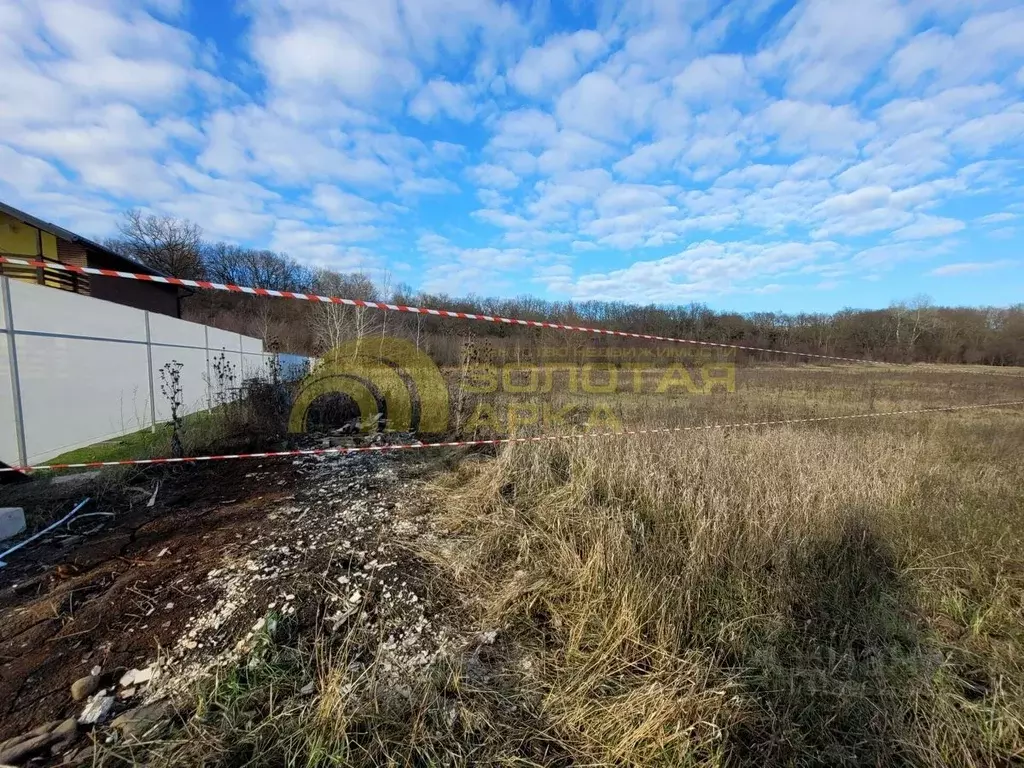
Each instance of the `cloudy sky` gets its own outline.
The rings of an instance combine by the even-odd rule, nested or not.
[[[1018,0],[737,0],[332,0],[0,0],[0,199],[90,236],[106,236],[126,206],[193,219],[213,238],[281,250],[303,261],[372,274],[435,292],[682,303],[697,300],[722,308],[808,310],[881,305],[924,292],[940,303],[1005,304],[1024,300],[1024,8]]]

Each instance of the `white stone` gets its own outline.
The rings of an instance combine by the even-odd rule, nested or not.
[[[133,669],[126,672],[119,680],[119,685],[123,687],[138,686],[149,682],[155,675],[155,670],[151,666],[144,669]]]
[[[0,509],[0,541],[16,536],[25,530],[26,526],[24,510],[18,507],[5,507]]]
[[[95,471],[81,472],[71,474],[54,476],[50,480],[50,485],[59,486],[72,486],[86,484],[94,480],[100,475],[100,470]]]
[[[90,699],[78,719],[79,724],[84,725],[94,725],[105,720],[109,715],[114,703],[114,697],[105,695],[107,691],[103,690]]]

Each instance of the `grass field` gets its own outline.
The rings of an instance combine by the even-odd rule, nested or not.
[[[334,680],[349,658],[311,642],[283,648],[242,672],[248,683],[215,688],[224,717],[194,719],[189,726],[189,761],[240,765],[225,744],[272,734],[273,749],[246,752],[246,765],[436,764],[575,765],[1012,765],[1024,758],[1024,408],[1018,406],[772,427],[521,444],[463,458],[432,479],[428,493],[445,538],[419,552],[463,599],[471,626],[498,632],[499,659],[484,683],[457,657],[425,677],[399,718],[392,709],[348,701],[333,684],[280,714],[271,725],[246,719],[245,697],[277,680],[290,665],[313,666],[321,680]],[[953,368],[811,367],[738,369],[735,394],[614,396],[610,404],[625,428],[729,423],[1024,400],[1022,371],[980,372]],[[441,727],[454,701],[462,708],[461,728]],[[374,748],[355,752],[350,745],[369,734]],[[560,403],[589,398],[562,391],[552,395]]]
[[[1020,407],[833,422],[753,430],[716,431],[510,446],[494,459],[467,463],[443,481],[452,525],[465,535],[451,565],[467,591],[482,596],[481,622],[508,628],[537,673],[533,678],[552,729],[573,759],[590,764],[848,763],[1008,764],[1024,755],[1024,412]],[[736,394],[680,397],[636,396],[615,402],[626,428],[822,416],[1023,399],[1024,380],[945,368],[896,371],[847,367],[739,369]]]

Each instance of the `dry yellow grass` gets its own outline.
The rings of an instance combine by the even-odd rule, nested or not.
[[[342,687],[351,650],[373,654],[367,639],[317,654],[283,650],[239,671],[245,685],[222,684],[214,691],[219,719],[193,719],[187,739],[167,754],[216,765],[861,765],[1004,766],[1024,761],[1024,408],[1016,407],[764,428],[507,445],[495,453],[466,456],[432,485],[439,523],[449,534],[424,554],[465,600],[472,627],[499,632],[486,682],[466,671],[464,657],[449,658],[399,704],[385,689],[369,699],[346,696]],[[1024,399],[1024,380],[935,367],[906,369],[764,367],[738,370],[736,395],[619,397],[612,404],[626,428],[727,423]],[[247,699],[272,685],[291,664],[318,667],[322,691],[254,724]],[[560,391],[556,403],[577,397]]]
[[[445,482],[453,523],[465,536],[454,570],[468,591],[484,596],[483,623],[506,628],[529,659],[544,697],[543,713],[576,760],[601,764],[846,763],[1003,765],[1024,755],[1024,644],[1024,560],[1022,548],[1024,418],[1010,409],[853,424],[508,446],[496,459],[470,464]]]

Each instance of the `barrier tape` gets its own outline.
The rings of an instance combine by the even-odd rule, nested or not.
[[[801,418],[753,422],[601,432],[595,432],[455,441],[309,449],[241,454],[214,455],[174,458],[161,458],[4,467],[0,467],[0,472],[21,472],[43,470],[89,469],[118,466],[192,463],[241,459],[262,459],[286,457],[381,452],[420,449],[498,445],[596,437],[609,437],[675,433],[708,430],[757,427],[926,413],[948,412],[972,409],[1024,405],[1024,400],[992,403],[834,416]]]
[[[359,307],[477,321],[597,334],[619,337],[786,355],[826,360],[832,360],[884,366],[910,366],[906,363],[892,363],[846,357],[670,337],[548,322],[478,314],[441,309],[427,308],[312,294],[266,289],[219,283],[79,266],[57,262],[32,260],[0,255],[0,264],[6,263],[26,267],[56,269],[80,274],[136,280],[185,287],[223,291],[268,297],[291,299]]]

